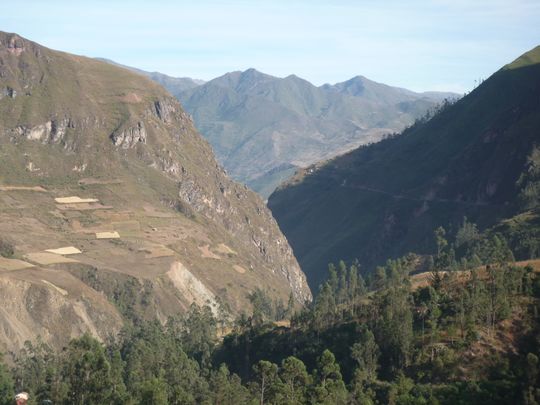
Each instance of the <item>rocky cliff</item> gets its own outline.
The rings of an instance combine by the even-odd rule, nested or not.
[[[265,289],[272,298],[286,300],[291,292],[298,303],[311,299],[309,288],[287,241],[261,199],[245,187],[230,180],[216,161],[209,145],[197,132],[190,117],[175,99],[158,85],[143,77],[103,62],[50,50],[14,34],[0,33],[0,220],[0,238],[14,247],[14,255],[0,260],[0,296],[12,303],[1,312],[5,344],[25,326],[24,338],[41,334],[55,343],[86,329],[101,337],[118,330],[126,316],[156,317],[161,319],[185,309],[192,303],[209,304],[218,311],[234,313],[249,309],[247,295],[257,287]],[[60,330],[45,321],[63,311],[73,327]],[[43,251],[71,245],[83,253],[67,256]],[[41,296],[41,313],[28,303]],[[118,298],[127,288],[135,297]],[[11,321],[15,313],[28,314],[18,317],[19,325]],[[80,199],[64,200],[58,198],[76,196]]]

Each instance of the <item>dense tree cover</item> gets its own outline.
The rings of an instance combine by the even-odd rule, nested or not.
[[[479,232],[475,225],[464,219],[462,226],[453,232],[438,228],[433,235],[437,253],[432,257],[422,257],[412,254],[388,262],[369,275],[363,275],[359,263],[329,265],[327,279],[313,303],[291,316],[291,327],[276,327],[271,320],[292,314],[293,306],[270,300],[264,290],[255,290],[249,297],[253,305],[253,314],[239,317],[232,332],[218,342],[220,326],[209,307],[192,306],[185,316],[170,319],[164,324],[134,318],[116,340],[104,343],[86,335],[74,340],[60,352],[55,352],[41,341],[29,343],[12,358],[11,368],[0,360],[0,404],[11,403],[15,390],[25,390],[31,393],[32,403],[79,404],[419,404],[517,403],[534,404],[540,402],[539,355],[540,332],[539,317],[540,279],[530,266],[521,267],[514,264],[511,250],[502,235]]]

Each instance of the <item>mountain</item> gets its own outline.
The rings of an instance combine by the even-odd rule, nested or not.
[[[204,80],[194,79],[187,77],[174,77],[158,72],[150,72],[121,64],[109,59],[103,58],[95,58],[98,60],[120,67],[124,68],[143,75],[158,83],[166,89],[173,95],[176,97],[182,92],[206,83]]]
[[[294,75],[283,78],[273,77],[252,69],[229,73],[176,95],[191,114],[198,128],[212,145],[218,159],[234,179],[243,182],[266,198],[279,183],[291,176],[296,169],[347,151],[360,145],[380,140],[384,135],[401,130],[426,113],[444,98],[457,96],[449,93],[418,93],[377,83],[360,76],[343,83],[318,87]]]
[[[44,341],[58,347],[85,331],[103,340],[114,334],[126,323],[142,319],[157,319],[164,323],[169,316],[185,311],[193,303],[210,306],[221,318],[248,310],[251,306],[248,294],[261,289],[270,299],[287,301],[290,293],[299,304],[311,298],[310,290],[286,240],[260,197],[243,186],[230,180],[216,161],[210,146],[196,131],[192,121],[177,101],[159,85],[142,76],[100,61],[48,49],[15,34],[1,32],[0,37],[0,298],[0,342],[9,348],[20,347],[25,340],[41,335]]]
[[[270,197],[268,204],[290,243],[313,288],[325,278],[327,263],[358,258],[366,272],[389,257],[399,257],[408,252],[434,253],[433,231],[439,226],[455,231],[465,216],[483,229],[493,226],[509,231],[517,244],[526,235],[530,247],[520,246],[518,250],[529,250],[528,256],[540,255],[537,247],[540,234],[530,232],[540,221],[537,212],[528,210],[523,204],[524,199],[534,200],[540,183],[523,183],[539,173],[540,153],[536,148],[540,142],[540,46],[495,73],[472,92],[457,102],[445,104],[433,118],[418,123],[399,135],[370,146],[362,147],[327,162],[305,169]],[[351,86],[340,86],[354,91]]]

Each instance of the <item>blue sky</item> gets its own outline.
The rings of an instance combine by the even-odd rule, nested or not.
[[[253,67],[263,72],[283,77],[293,73],[318,85],[343,81],[359,74],[374,80],[419,91],[432,90],[466,91],[472,88],[476,80],[486,78],[504,64],[540,43],[540,0],[444,0],[422,1],[409,0],[331,1],[308,0],[302,1],[248,1],[244,0],[150,1],[30,1],[20,0],[15,3],[6,1],[0,2],[0,30],[14,32],[52,48],[83,55],[109,58],[118,62],[148,70],[208,80],[227,72]]]

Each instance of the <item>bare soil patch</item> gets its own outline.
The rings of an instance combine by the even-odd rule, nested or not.
[[[81,198],[77,196],[70,196],[68,197],[61,197],[55,198],[55,201],[60,204],[73,204],[88,203],[92,203],[99,202],[99,200],[94,198]]]
[[[31,187],[27,186],[0,186],[0,191],[27,191],[44,192],[48,192],[49,191],[40,186],[35,186]]]
[[[230,248],[230,247],[223,243],[220,243],[214,250],[219,253],[226,254],[230,254],[237,255],[237,252]]]
[[[236,265],[233,265],[234,270],[241,274],[242,274],[246,273],[246,269],[241,266],[234,264]]]
[[[113,209],[113,207],[111,206],[107,206],[103,205],[100,203],[71,203],[73,204],[68,204],[56,205],[57,209],[64,211],[74,210],[76,211],[99,210],[106,210]]]
[[[82,252],[78,249],[77,248],[72,246],[67,246],[69,247],[65,247],[53,249],[46,249],[45,252],[47,252],[60,255],[66,255],[81,254]]]
[[[62,256],[57,254],[46,252],[37,252],[33,253],[27,253],[24,257],[31,262],[36,263],[40,265],[47,265],[65,263],[78,263],[78,261],[73,259]]]
[[[114,231],[110,232],[97,232],[96,234],[96,238],[99,239],[116,239],[120,238],[120,236],[118,232]]]
[[[157,244],[153,245],[154,244],[148,244],[139,250],[146,253],[145,258],[147,259],[163,257],[167,257],[174,256],[176,252],[170,249],[165,246]]]
[[[6,270],[10,271],[15,270],[19,270],[27,268],[36,267],[32,264],[21,260],[16,259],[12,259],[1,257],[0,258],[0,269],[2,270]]]
[[[203,246],[199,246],[198,248],[201,252],[201,257],[205,258],[209,258],[214,259],[221,260],[221,257],[212,252],[209,245],[205,245]]]

